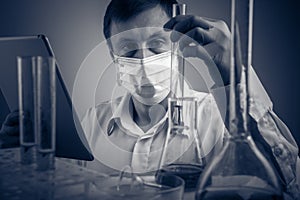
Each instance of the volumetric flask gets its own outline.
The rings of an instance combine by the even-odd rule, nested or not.
[[[224,200],[228,199],[249,200],[247,199],[256,200],[260,199],[269,200],[273,200],[282,199],[282,192],[274,169],[257,147],[252,138],[251,134],[253,130],[249,128],[247,116],[249,108],[248,84],[248,70],[251,65],[251,55],[253,0],[232,0],[232,21],[231,28],[232,34],[231,71],[231,75],[230,79],[231,83],[230,93],[229,136],[226,140],[222,150],[205,169],[201,176],[196,194],[196,200]],[[238,85],[239,80],[234,80],[238,77],[236,73],[241,67],[245,68],[244,74],[247,80]]]

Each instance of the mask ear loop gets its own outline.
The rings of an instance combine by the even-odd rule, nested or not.
[[[117,58],[117,56],[113,54],[112,57],[113,55],[113,62],[115,66],[116,70],[116,74],[117,78],[116,76],[118,86],[121,86],[120,73],[119,67],[120,68],[121,67],[117,60],[116,56]]]

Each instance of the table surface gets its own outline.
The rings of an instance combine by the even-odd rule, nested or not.
[[[70,199],[74,200],[81,199],[97,199],[101,194],[99,190],[95,188],[93,182],[98,180],[107,176],[107,175],[96,172],[76,164],[76,160],[61,158],[56,158],[55,163],[55,170],[44,172],[40,172],[36,171],[34,165],[22,165],[20,162],[20,148],[15,148],[11,149],[0,149],[0,199],[7,200],[30,199],[59,199],[66,200]],[[184,200],[194,199],[194,192],[184,193]]]
[[[13,149],[4,149],[0,150],[0,199],[9,199],[13,200],[22,199],[93,199],[97,195],[95,191],[91,192],[91,183],[95,180],[106,176],[95,172],[66,161],[68,159],[60,159],[56,158],[55,163],[55,170],[44,172],[40,172],[36,171],[34,165],[21,165],[20,160],[20,151],[18,147]]]

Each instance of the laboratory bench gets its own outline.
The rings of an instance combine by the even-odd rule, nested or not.
[[[96,187],[94,183],[100,180],[105,180],[106,175],[86,168],[82,165],[83,161],[64,158],[55,158],[55,169],[48,171],[37,171],[34,166],[34,164],[30,165],[22,165],[20,162],[20,148],[11,148],[9,149],[0,149],[0,199],[4,200],[43,199],[48,200],[57,199],[66,200],[70,199],[74,200],[81,199],[87,200],[92,199],[103,199],[103,191]],[[194,199],[194,192],[185,192],[183,196],[184,200]]]

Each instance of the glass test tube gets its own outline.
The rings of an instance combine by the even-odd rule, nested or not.
[[[34,127],[34,120],[35,116],[34,109],[34,84],[35,64],[35,59],[29,56],[25,57],[17,57],[18,75],[18,86],[19,108],[20,131],[21,161],[22,164],[30,164],[34,163],[35,157],[35,147],[36,141]]]
[[[56,127],[56,78],[55,80],[56,70],[55,59],[52,57],[37,57],[36,80],[36,98],[35,105],[36,121],[35,119],[36,125],[37,147],[37,170],[44,171],[50,170],[54,169],[55,165],[55,161],[54,157],[55,151]]]
[[[172,42],[171,47],[172,56],[171,61],[171,70],[172,68],[170,87],[172,92],[172,96],[170,96],[174,98],[179,97],[184,97],[184,69],[185,65],[183,56],[181,54],[180,56],[179,47],[179,43],[177,42]],[[186,13],[186,4],[173,4],[172,11],[172,17],[175,17],[179,15],[185,15]],[[174,79],[176,78],[178,77],[179,84],[180,89],[180,93],[178,95],[178,91],[176,87],[178,86],[178,84],[173,84]],[[174,74],[174,70],[175,71],[179,74],[178,75]],[[178,63],[174,61],[177,59]]]

